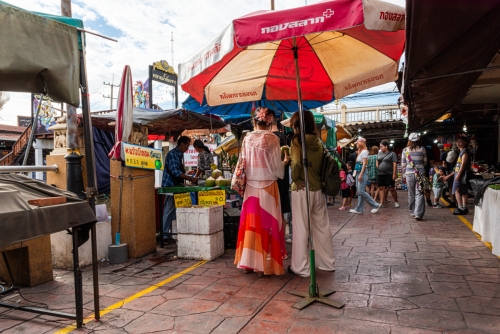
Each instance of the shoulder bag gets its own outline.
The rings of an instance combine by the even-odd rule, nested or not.
[[[430,191],[432,188],[431,184],[426,176],[421,174],[418,169],[413,162],[410,155],[408,150],[406,150],[405,153],[408,161],[411,167],[414,169],[415,173],[415,178],[417,182],[417,189],[420,193],[424,193],[426,191]]]
[[[231,183],[231,189],[232,189],[237,192],[242,196],[244,196],[244,194],[246,186],[246,181],[245,166],[246,162],[244,157],[240,157],[235,168]]]

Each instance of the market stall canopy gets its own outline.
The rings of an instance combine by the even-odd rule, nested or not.
[[[267,100],[265,89],[261,100],[246,102],[227,104],[216,106],[209,106],[206,101],[206,97],[204,97],[202,104],[190,95],[182,104],[182,107],[187,110],[194,111],[203,114],[213,114],[222,117],[227,123],[234,119],[238,123],[244,118],[250,118],[252,109],[259,107],[266,107],[277,112],[277,117],[283,112],[294,112],[298,110],[298,104],[296,100]],[[327,101],[304,101],[302,106],[306,109],[313,109],[318,108],[334,101],[331,99]]]
[[[423,0],[416,1],[406,0],[406,24],[407,46],[406,44],[403,96],[409,107],[409,125],[411,130],[417,129],[437,119],[445,113],[455,111],[479,110],[487,108],[496,108],[500,102],[500,0],[447,0],[443,1]]]
[[[179,109],[175,109],[162,111],[150,109],[146,109],[134,107],[133,116],[133,125],[138,127],[141,126],[147,126],[149,134],[164,134],[168,132],[175,134],[179,134],[186,130],[205,129],[219,130],[219,132],[225,132],[230,130],[228,124],[197,113]],[[116,112],[112,112],[104,114],[92,116],[92,125],[97,128],[107,131],[114,131],[114,123],[116,119]]]
[[[45,84],[50,97],[55,101],[67,103],[76,107],[80,105],[79,91],[80,85],[80,69],[79,34],[76,27],[83,28],[83,24],[81,20],[27,11],[0,0],[0,91],[9,91],[39,93],[45,93]]]
[[[229,154],[238,153],[242,145],[243,141],[243,139],[248,132],[249,131],[243,131],[238,141],[234,134],[228,136],[214,149],[214,153],[219,154],[221,154],[223,150],[227,152]]]

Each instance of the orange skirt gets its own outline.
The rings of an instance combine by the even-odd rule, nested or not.
[[[277,183],[276,181],[264,188],[255,188],[247,184],[242,207],[235,258],[235,262],[238,268],[249,269],[266,274],[284,274],[283,263],[283,258],[286,254],[284,238],[284,227],[282,223],[282,217],[279,192]]]

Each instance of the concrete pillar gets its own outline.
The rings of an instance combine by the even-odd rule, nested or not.
[[[163,172],[162,170],[157,170],[159,171],[155,171],[155,188],[160,188],[162,180]],[[156,140],[154,144],[154,148],[162,150],[162,145],[163,141],[161,140]],[[162,164],[164,163],[165,157],[162,157],[163,161],[162,160]]]
[[[347,122],[347,118],[346,116],[347,112],[347,108],[345,104],[344,103],[341,107],[341,123],[345,125]]]
[[[51,139],[36,139],[35,144],[34,142],[33,146],[35,149],[35,165],[38,166],[42,166],[44,165],[43,156],[43,149],[52,149],[53,147],[53,140]],[[41,180],[42,181],[47,179],[44,176],[45,172],[36,172],[35,177],[37,180]]]

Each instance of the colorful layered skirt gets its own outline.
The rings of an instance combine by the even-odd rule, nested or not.
[[[247,184],[244,197],[241,214],[235,258],[235,263],[238,268],[248,269],[268,275],[273,274],[279,275],[284,273],[283,266],[283,259],[286,255],[286,251],[284,239],[284,229],[280,204],[280,197],[277,183],[276,181],[264,188],[255,188]]]

